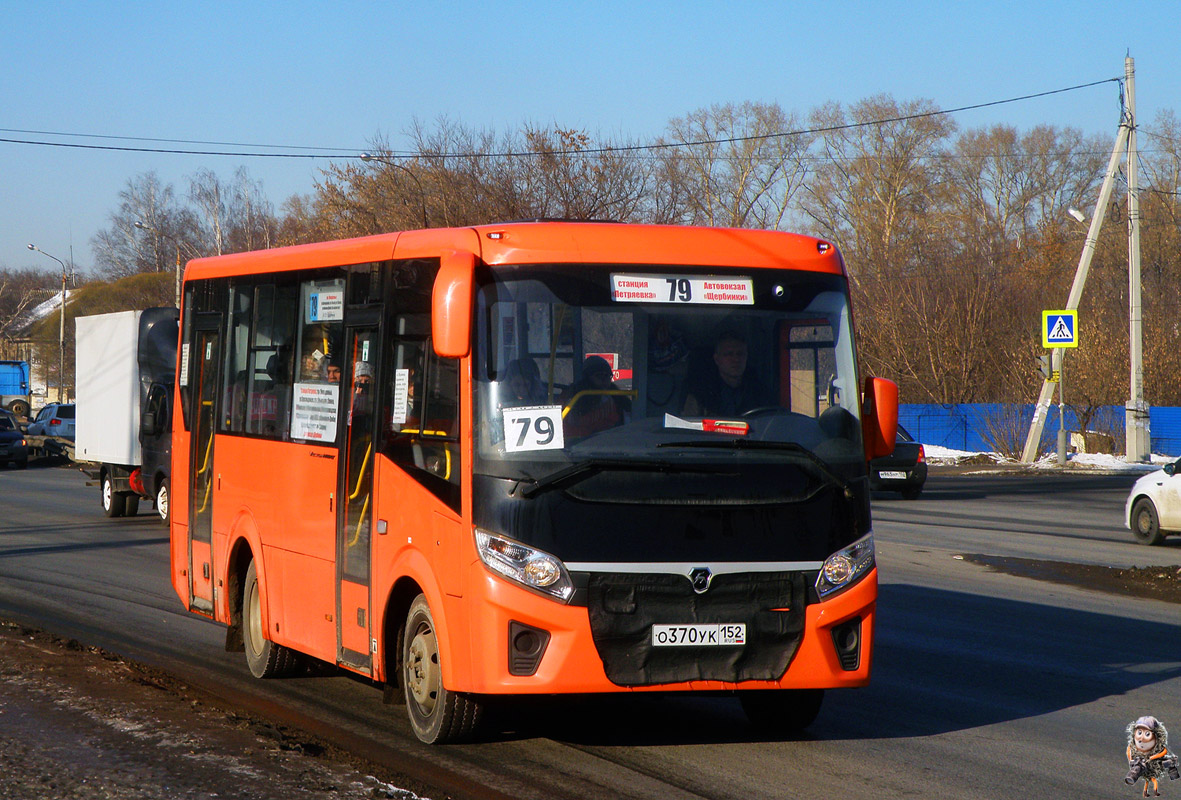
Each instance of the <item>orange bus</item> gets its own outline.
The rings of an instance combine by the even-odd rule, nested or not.
[[[470,737],[489,696],[638,691],[734,692],[754,723],[785,729],[810,724],[827,688],[861,686],[869,679],[877,585],[866,460],[893,450],[898,388],[882,378],[858,379],[847,275],[837,248],[813,237],[762,231],[543,221],[396,233],[195,260],[185,271],[173,439],[172,580],[187,609],[227,624],[227,648],[242,650],[255,677],[288,675],[310,656],[367,677],[407,707],[414,735],[428,743]]]

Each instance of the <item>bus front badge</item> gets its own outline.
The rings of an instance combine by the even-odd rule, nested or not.
[[[707,568],[693,568],[688,575],[695,593],[702,594],[708,590],[713,576],[711,570]]]

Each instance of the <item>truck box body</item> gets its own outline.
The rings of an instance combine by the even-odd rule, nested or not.
[[[178,311],[174,308],[152,308],[83,317],[76,319],[76,439],[75,458],[79,461],[140,467],[147,456],[143,448],[152,450],[152,462],[161,461],[159,468],[166,473],[170,436],[165,432],[156,432],[147,443],[141,433],[142,412],[153,387],[165,389],[170,399],[176,360]]]
[[[76,323],[76,402],[75,458],[79,461],[139,466],[142,458],[139,439],[140,417],[140,374],[137,355],[141,311],[127,311],[77,318]]]

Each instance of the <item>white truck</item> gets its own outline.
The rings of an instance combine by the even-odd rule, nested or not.
[[[170,307],[79,317],[76,321],[76,400],[75,461],[101,488],[102,509],[111,517],[137,514],[140,498],[152,499],[163,523],[168,523],[172,399],[178,336],[178,311]]]

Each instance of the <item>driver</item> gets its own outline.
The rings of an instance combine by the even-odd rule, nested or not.
[[[683,411],[684,416],[710,416],[731,417],[772,404],[770,394],[755,374],[747,374],[748,347],[744,339],[736,330],[725,330],[717,337],[713,353],[714,370],[706,377],[689,388]]]

